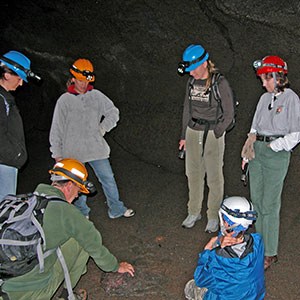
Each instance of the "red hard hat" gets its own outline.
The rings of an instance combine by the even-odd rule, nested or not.
[[[287,65],[285,61],[279,57],[277,56],[265,56],[257,67],[257,72],[256,70],[257,75],[258,75],[275,72],[282,72],[285,74],[289,73],[288,72]]]

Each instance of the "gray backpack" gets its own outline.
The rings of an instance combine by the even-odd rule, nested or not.
[[[50,250],[46,251],[46,242],[44,232],[42,226],[44,213],[49,201],[65,202],[57,197],[46,197],[33,193],[29,194],[15,195],[7,195],[0,203],[0,285],[6,280],[12,277],[16,277],[27,273],[32,270],[35,266],[39,264],[40,273],[44,271],[44,259],[54,252],[56,252],[64,271],[65,279],[69,294],[69,299],[75,299],[73,294],[68,270],[60,248]]]

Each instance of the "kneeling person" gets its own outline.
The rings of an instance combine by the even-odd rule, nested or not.
[[[252,300],[264,299],[265,294],[264,271],[264,248],[262,238],[258,233],[250,234],[245,232],[256,218],[256,213],[253,209],[252,203],[243,197],[230,197],[224,199],[219,210],[219,214],[221,229],[219,236],[213,237],[206,245],[203,252],[200,253],[198,263],[194,273],[194,278],[187,283],[185,287],[185,298],[191,300],[213,299],[240,300]]]
[[[38,185],[35,192],[43,196],[51,196],[57,198],[63,201],[49,201],[44,213],[43,224],[47,249],[54,249],[60,247],[66,263],[70,276],[72,288],[74,288],[82,275],[86,272],[86,267],[89,257],[92,257],[99,268],[106,272],[110,272],[129,273],[132,277],[134,274],[134,269],[132,265],[126,262],[119,263],[117,260],[102,243],[102,238],[100,233],[94,226],[74,205],[70,205],[77,196],[79,192],[88,193],[91,185],[87,180],[88,174],[84,165],[78,161],[73,159],[63,159],[55,164],[52,170],[50,170],[52,185],[42,184]],[[10,300],[26,300],[30,299],[41,300],[49,300],[54,294],[64,280],[64,272],[55,252],[45,259],[44,272],[41,273],[38,265],[29,272],[23,275],[6,280],[2,286],[2,291],[7,294]],[[68,299],[68,294],[65,288],[59,298],[59,300]],[[86,299],[86,294],[81,296],[76,294],[74,299]]]

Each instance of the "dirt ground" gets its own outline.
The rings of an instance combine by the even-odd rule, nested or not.
[[[25,85],[16,92],[17,103],[23,118],[29,155],[28,163],[20,173],[18,192],[31,192],[39,182],[49,183],[48,169],[52,167],[54,162],[50,157],[48,136],[56,100],[64,92],[70,65],[78,58],[83,56],[92,60],[96,71],[95,87],[108,95],[119,109],[121,118],[116,128],[106,136],[111,148],[111,162],[123,201],[138,212],[134,218],[110,220],[102,191],[93,174],[89,178],[96,183],[99,192],[87,201],[92,209],[91,220],[102,234],[104,243],[119,260],[131,262],[137,271],[134,278],[101,272],[91,259],[88,265],[88,271],[79,282],[78,287],[88,289],[90,300],[141,299],[145,300],[184,299],[183,290],[185,283],[192,278],[198,255],[212,235],[203,232],[207,221],[204,205],[202,213],[203,218],[191,229],[184,229],[180,226],[187,213],[187,183],[184,173],[184,162],[177,158],[184,92],[187,78],[179,77],[176,71],[183,51],[191,43],[201,43],[210,54],[212,60],[229,81],[240,103],[236,128],[226,136],[226,146],[224,170],[226,195],[249,196],[248,187],[244,187],[240,180],[240,152],[250,125],[257,101],[263,90],[253,71],[252,62],[267,55],[278,55],[288,62],[290,86],[300,95],[299,58],[299,24],[300,6],[297,0],[284,1],[204,0],[126,1],[122,0],[102,1],[66,1],[32,1],[5,0],[0,3],[1,31],[1,54],[13,49],[26,53],[31,60],[33,70],[43,76],[43,83],[40,87],[33,84]],[[300,146],[293,153],[282,196],[279,263],[266,272],[267,299],[300,299],[300,266],[298,257],[300,246],[299,184]]]
[[[142,299],[147,300],[184,299],[183,290],[185,283],[192,278],[198,254],[213,235],[203,232],[206,224],[205,206],[202,213],[203,217],[193,229],[182,229],[181,224],[186,215],[187,191],[187,184],[184,172],[184,162],[180,160],[174,154],[174,165],[177,165],[176,171],[169,170],[161,165],[157,165],[141,160],[118,146],[113,140],[109,139],[113,152],[111,160],[122,198],[126,204],[136,210],[136,216],[129,219],[123,218],[112,220],[108,218],[105,200],[100,187],[92,173],[90,179],[96,183],[99,192],[87,201],[91,209],[91,220],[103,235],[103,242],[120,261],[127,261],[133,264],[136,270],[134,279],[129,276],[102,272],[91,259],[88,265],[88,271],[79,282],[77,288],[86,288],[89,293],[89,300],[97,300]],[[293,156],[283,195],[281,221],[279,262],[266,272],[267,299],[300,299],[300,285],[299,280],[300,268],[298,261],[299,240],[297,234],[300,228],[300,221],[298,203],[297,179],[299,174],[298,166],[300,158],[297,149]],[[39,182],[49,182],[47,170],[53,163],[47,148],[46,135],[44,141],[28,144],[29,150],[33,158],[28,165],[20,175],[19,189],[24,191],[33,188]],[[227,150],[224,169],[225,179],[234,177],[234,186],[226,186],[225,190],[236,190],[235,194],[248,195],[248,190],[239,180],[240,172],[233,173],[234,167],[230,164],[231,154]],[[227,144],[232,142],[234,132],[228,134]]]

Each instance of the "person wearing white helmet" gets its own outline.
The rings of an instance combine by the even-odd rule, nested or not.
[[[0,147],[0,201],[8,194],[16,194],[18,170],[25,164],[27,158],[27,153],[24,134],[23,123],[20,113],[15,101],[14,97],[10,92],[15,91],[20,86],[22,86],[24,81],[27,82],[30,74],[30,60],[23,54],[17,51],[10,51],[1,56],[0,57],[0,138],[1,142]]]
[[[186,299],[191,300],[211,299],[230,300],[263,300],[265,296],[264,261],[264,247],[262,237],[257,233],[248,233],[247,231],[256,219],[256,213],[253,209],[252,203],[244,197],[234,196],[224,199],[219,210],[220,227],[221,229],[219,235],[211,239],[204,248],[204,251],[200,253],[197,266],[194,272],[194,279],[187,282],[184,290]]]
[[[242,167],[244,170],[246,162],[249,162],[250,194],[255,208],[258,213],[258,219],[255,225],[257,232],[261,233],[264,240],[265,248],[265,269],[267,269],[272,265],[278,261],[278,252],[280,220],[281,196],[285,178],[287,174],[292,150],[300,142],[300,101],[298,96],[289,86],[287,63],[281,57],[271,55],[265,57],[261,60],[255,61],[253,65],[260,80],[266,91],[259,99],[248,136],[241,153],[242,159]]]

